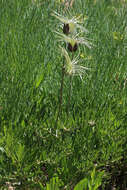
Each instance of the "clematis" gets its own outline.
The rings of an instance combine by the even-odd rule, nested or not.
[[[81,33],[79,33],[76,35],[71,36],[67,36],[64,34],[58,32],[54,32],[57,34],[60,41],[66,41],[64,42],[68,43],[68,50],[72,52],[76,51],[78,47],[79,44],[83,44],[89,48],[93,47],[92,46],[92,43],[87,40],[87,39],[82,37],[78,37],[78,35]]]
[[[79,61],[78,56],[72,60],[70,58],[68,54],[68,53],[65,48],[61,47],[60,48],[62,53],[66,60],[65,69],[67,74],[71,75],[75,75],[80,76],[81,80],[82,79],[82,75],[85,74],[86,74],[86,70],[89,70],[89,68],[79,65],[78,64]]]
[[[79,24],[80,22],[81,24],[80,20],[80,16],[77,17],[75,16],[70,19],[66,17],[65,17],[62,15],[54,11],[51,15],[55,17],[59,20],[64,24],[63,29],[63,33],[67,35],[71,33],[75,33],[77,28],[78,30],[79,28],[80,32],[88,32],[88,30],[84,28],[84,27]]]

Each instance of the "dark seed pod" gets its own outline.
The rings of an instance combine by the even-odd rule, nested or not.
[[[76,43],[73,48],[74,53],[76,51],[78,47],[77,43]]]
[[[67,35],[69,34],[69,24],[64,24],[63,29],[63,33]]]
[[[75,52],[76,51],[78,47],[77,43],[76,42],[74,46],[72,46],[69,42],[68,46],[68,50],[72,52]]]

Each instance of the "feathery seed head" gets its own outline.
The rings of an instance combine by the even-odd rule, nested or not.
[[[51,15],[58,19],[59,20],[64,24],[63,29],[63,33],[67,35],[70,33],[75,33],[76,31],[76,29],[78,29],[82,32],[88,32],[88,30],[84,28],[84,27],[80,25],[81,21],[80,20],[80,16],[78,17],[75,16],[70,19],[61,15],[58,13],[54,11]]]
[[[70,36],[66,36],[66,35],[56,31],[55,33],[57,34],[60,41],[66,41],[64,42],[68,43],[68,49],[72,52],[77,50],[78,46],[78,44],[83,44],[89,48],[93,47],[92,46],[92,43],[90,42],[86,39],[82,37],[77,38],[79,37],[77,36],[81,33],[79,33],[76,35]]]
[[[88,70],[90,69],[83,66],[79,65],[78,64],[79,61],[78,56],[74,59],[73,58],[72,62],[68,54],[68,53],[65,48],[61,47],[60,48],[62,53],[66,60],[65,68],[67,73],[67,74],[71,75],[75,75],[80,76],[81,80],[82,79],[82,75],[85,74],[86,74],[86,70]]]

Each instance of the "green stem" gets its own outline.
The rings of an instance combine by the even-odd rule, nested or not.
[[[72,74],[69,79],[69,90],[68,99],[67,112],[67,116],[69,113],[71,103],[72,89]],[[73,52],[72,54],[72,61],[73,59]]]

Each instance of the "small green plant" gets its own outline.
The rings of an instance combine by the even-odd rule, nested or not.
[[[101,186],[103,177],[104,175],[104,171],[96,171],[95,167],[91,172],[89,177],[87,177],[81,180],[74,188],[74,190],[99,190],[97,189]],[[63,184],[61,180],[57,177],[52,177],[54,178],[50,179],[50,182],[46,184],[46,187],[42,187],[44,186],[40,183],[39,182],[41,190],[58,190],[62,189],[60,188]]]
[[[41,190],[60,190],[60,188],[58,188],[62,185],[62,181],[57,177],[52,177],[54,178],[50,179],[50,182],[46,184],[46,187],[42,187],[44,186],[40,183],[39,183]]]
[[[74,190],[98,190],[98,189],[102,183],[102,180],[104,173],[105,172],[101,171],[98,172],[94,169],[96,168],[94,168],[90,175],[91,176],[87,178],[87,177],[82,180],[75,186]]]

